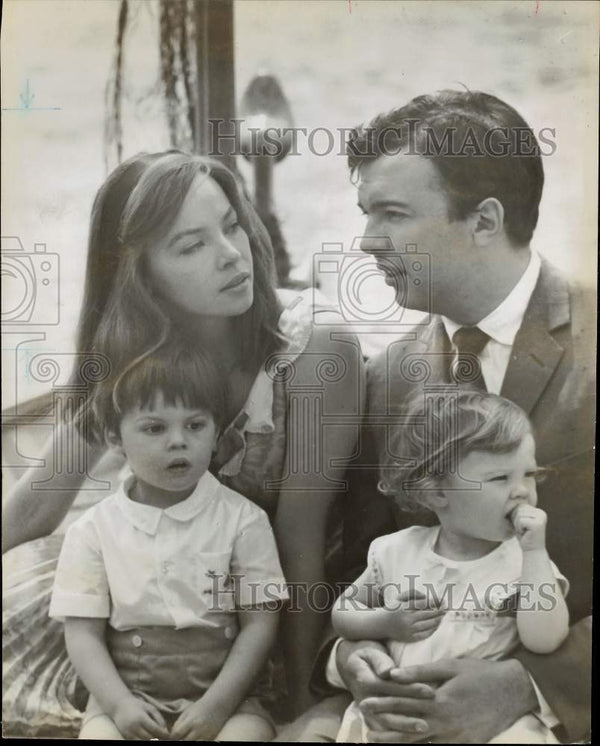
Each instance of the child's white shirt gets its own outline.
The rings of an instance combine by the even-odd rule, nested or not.
[[[235,603],[233,589],[235,584],[238,605],[249,606],[288,598],[272,530],[265,512],[243,496],[219,483],[208,471],[187,499],[166,509],[136,503],[127,496],[135,478],[128,478],[117,492],[94,506],[68,528],[59,560],[50,607],[50,617],[74,617],[107,618],[114,629],[123,630],[141,626],[173,626],[177,628],[223,625],[226,636],[235,636],[237,628],[233,621]]]
[[[413,589],[440,601],[446,612],[437,630],[426,639],[411,643],[388,641],[388,648],[397,665],[405,666],[428,663],[444,658],[471,657],[494,659],[504,656],[517,646],[519,641],[516,623],[516,595],[519,591],[521,608],[527,607],[527,589],[519,586],[522,568],[523,553],[516,537],[506,540],[484,557],[469,561],[452,560],[439,555],[434,550],[441,527],[416,526],[379,538],[372,542],[369,550],[367,576],[374,585],[376,592],[382,593],[385,606],[397,608],[397,593]],[[568,591],[568,582],[552,562],[554,574],[564,594]]]
[[[370,545],[367,571],[361,576],[363,581],[373,585],[373,593],[381,595],[382,605],[398,609],[398,593],[414,590],[438,599],[446,612],[437,630],[426,639],[408,643],[386,640],[388,651],[398,667],[431,663],[446,658],[466,657],[496,659],[508,655],[519,643],[516,619],[516,604],[526,605],[526,587],[519,587],[523,557],[521,548],[516,537],[509,539],[485,556],[471,561],[458,561],[439,556],[434,550],[441,527],[415,526],[377,539]],[[558,723],[552,714],[540,720],[530,713],[489,743],[559,743],[549,728]],[[346,711],[337,738],[337,742],[368,742],[365,723],[357,706],[354,702]],[[555,577],[565,596],[568,591],[568,582],[552,562]],[[328,680],[336,682],[337,670],[328,669]]]

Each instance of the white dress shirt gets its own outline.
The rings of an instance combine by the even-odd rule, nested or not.
[[[169,626],[177,628],[231,625],[236,605],[251,606],[288,597],[272,530],[265,512],[243,496],[221,484],[208,471],[202,477],[193,493],[183,501],[165,509],[134,502],[128,496],[134,477],[127,479],[118,492],[95,505],[68,528],[59,559],[50,608],[50,617],[109,618],[112,628],[123,630],[145,626]]]
[[[488,392],[499,395],[510,360],[513,345],[539,276],[541,265],[540,257],[536,252],[532,252],[529,264],[518,282],[506,298],[489,314],[478,323],[477,327],[491,338],[478,356],[481,364],[482,373]],[[450,319],[442,316],[442,320],[450,341],[461,325]],[[453,343],[453,351],[458,352]]]

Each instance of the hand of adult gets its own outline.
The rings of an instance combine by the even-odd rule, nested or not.
[[[391,682],[407,687],[418,684],[436,686],[434,698],[409,700],[407,693],[401,698],[380,695],[363,699],[360,706],[370,731],[370,739],[375,742],[408,743],[423,739],[432,743],[485,743],[513,724],[516,720],[537,706],[537,698],[526,670],[517,660],[491,661],[468,659],[456,659],[390,671]],[[407,715],[413,720],[417,717],[428,726],[425,731],[416,733],[407,727]]]
[[[393,681],[390,677],[394,664],[383,645],[373,641],[364,641],[352,642],[343,640],[338,647],[336,661],[341,676],[356,702],[360,703],[368,697],[367,701],[390,700],[396,703],[398,708],[405,707],[406,713],[401,715],[401,709],[394,710],[396,722],[400,724],[399,730],[414,734],[416,740],[427,728],[427,724],[418,717],[413,717],[410,711],[415,702],[431,700],[435,694],[434,689],[429,685],[416,680],[406,683]],[[369,727],[378,728],[377,723],[371,722]]]

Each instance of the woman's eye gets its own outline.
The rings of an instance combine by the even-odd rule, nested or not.
[[[198,421],[194,422],[191,422],[188,426],[190,430],[194,431],[203,430],[206,425],[207,424],[203,421]]]
[[[493,482],[499,482],[506,481],[507,477],[506,475],[496,475],[488,480],[488,481]]]
[[[240,227],[240,226],[239,222],[235,221],[237,222],[232,223],[227,226],[226,226],[224,231],[226,235],[230,235],[235,233]]]
[[[185,256],[193,254],[196,251],[200,249],[204,246],[204,242],[198,242],[198,243],[180,250],[179,254]]]

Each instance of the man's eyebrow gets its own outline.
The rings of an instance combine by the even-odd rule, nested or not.
[[[407,210],[411,207],[406,203],[396,200],[392,200],[380,199],[372,202],[370,206],[370,211],[384,209],[388,207],[395,207]],[[362,210],[366,212],[366,209],[361,201],[359,200],[356,205]]]
[[[174,235],[169,242],[169,247],[173,246],[179,239],[192,235],[202,234],[206,231],[206,227],[202,226],[187,229]],[[222,223],[228,220],[232,217],[238,217],[235,210],[231,204],[221,218]]]
[[[379,199],[381,200],[376,200],[371,203],[371,210],[384,208],[389,207],[398,207],[404,209],[410,209],[408,204],[404,202],[398,200],[384,199]]]

